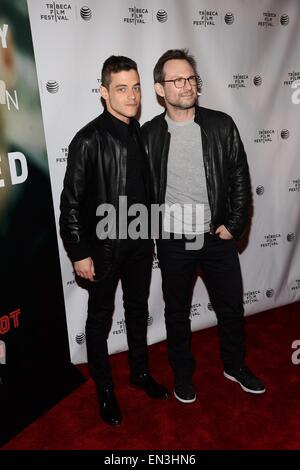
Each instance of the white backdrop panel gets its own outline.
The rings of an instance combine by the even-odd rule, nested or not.
[[[59,200],[66,166],[68,145],[76,131],[102,111],[98,90],[100,73],[103,61],[112,54],[129,56],[137,61],[141,75],[143,102],[140,122],[144,122],[163,110],[156,100],[153,87],[152,72],[158,57],[169,48],[189,48],[196,58],[204,85],[200,103],[204,106],[225,111],[233,117],[237,124],[248,155],[253,191],[253,214],[250,231],[241,247],[241,263],[244,282],[246,315],[298,300],[300,296],[300,250],[299,235],[300,217],[299,204],[300,194],[299,133],[300,69],[299,55],[300,37],[299,23],[300,5],[299,0],[213,0],[109,0],[70,1],[63,3],[28,0],[39,81],[53,195],[57,222],[59,215]],[[85,330],[87,293],[75,284],[73,269],[58,238],[72,362],[77,363],[86,361]],[[149,344],[165,338],[160,272],[154,259],[149,306]],[[216,319],[203,283],[199,278],[195,287],[191,311],[192,326],[193,330],[215,325]],[[115,352],[127,349],[121,288],[117,292],[115,314],[109,340],[109,352]]]

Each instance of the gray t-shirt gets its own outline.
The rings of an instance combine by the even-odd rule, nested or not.
[[[203,158],[201,132],[199,125],[193,121],[176,122],[172,120],[166,114],[166,119],[171,137],[168,161],[166,196],[165,201],[166,207],[164,221],[164,229],[166,232],[181,233],[203,233],[209,231],[209,226],[211,219],[211,214],[208,201],[204,163]],[[170,211],[170,206],[176,204]]]

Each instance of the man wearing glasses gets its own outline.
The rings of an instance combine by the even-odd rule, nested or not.
[[[169,360],[174,374],[174,396],[182,403],[192,403],[197,399],[193,381],[195,363],[190,344],[191,335],[190,310],[193,288],[197,266],[201,266],[207,288],[217,317],[221,356],[224,366],[224,376],[233,381],[238,382],[244,391],[256,394],[265,393],[265,385],[245,366],[245,343],[242,281],[239,260],[234,240],[242,235],[246,224],[251,191],[247,159],[239,133],[231,117],[224,113],[196,106],[201,81],[196,71],[196,61],[187,50],[169,50],[161,56],[154,68],[155,93],[164,101],[166,112],[145,123],[142,130],[145,145],[154,175],[154,196],[156,204],[165,205],[162,227],[157,242],[158,257],[162,274],[162,285],[165,303],[165,314]]]

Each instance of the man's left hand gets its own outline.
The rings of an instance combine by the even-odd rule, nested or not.
[[[229,240],[234,238],[233,237],[232,234],[228,231],[224,225],[221,225],[216,229],[215,234],[220,238],[225,240]]]

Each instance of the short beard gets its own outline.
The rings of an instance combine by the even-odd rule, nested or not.
[[[197,102],[198,98],[199,97],[195,97],[195,98],[191,104],[183,104],[178,102],[174,102],[168,101],[169,104],[174,107],[178,109],[183,109],[181,110],[193,108]]]

